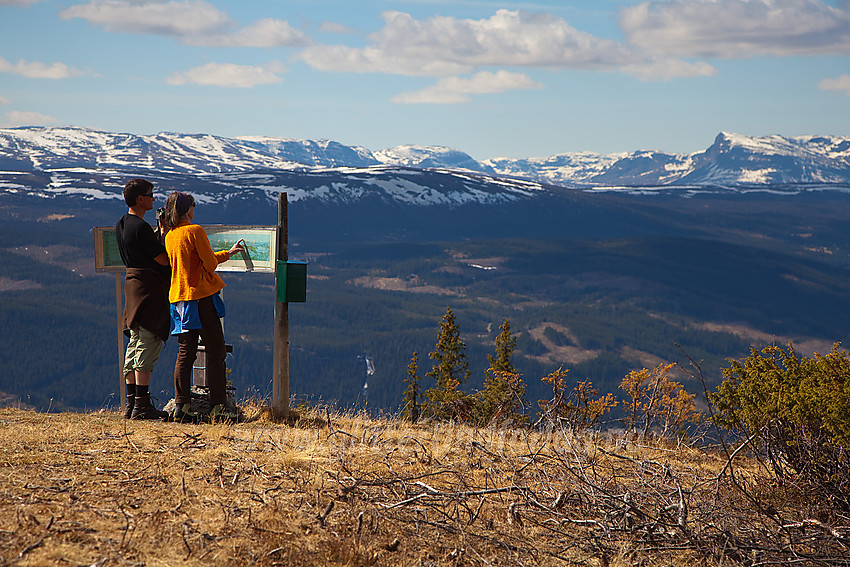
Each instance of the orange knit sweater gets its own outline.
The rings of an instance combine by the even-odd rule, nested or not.
[[[225,285],[222,279],[215,271],[218,265],[229,258],[228,251],[214,252],[204,229],[200,225],[184,222],[171,229],[165,236],[165,245],[171,267],[171,283],[169,293],[169,302],[174,303],[181,301],[195,300],[210,296],[221,290]]]

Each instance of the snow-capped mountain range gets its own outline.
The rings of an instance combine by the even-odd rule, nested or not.
[[[204,134],[166,133],[143,135],[107,132],[78,128],[27,127],[0,129],[0,169],[9,172],[43,172],[61,170],[112,172],[149,172],[190,175],[231,174],[265,171],[312,172],[351,168],[384,170],[388,168],[441,169],[523,180],[549,185],[577,188],[624,188],[675,186],[694,186],[755,187],[768,185],[819,184],[850,184],[850,137],[831,136],[759,137],[720,133],[706,151],[689,154],[674,154],[646,151],[605,155],[587,152],[569,153],[540,158],[499,158],[477,161],[463,151],[437,146],[402,146],[376,151],[327,140],[306,140],[253,136],[230,138]]]

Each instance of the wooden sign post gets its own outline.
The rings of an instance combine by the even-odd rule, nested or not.
[[[288,302],[277,299],[275,307],[274,348],[272,397],[271,404],[273,413],[277,416],[285,418],[289,416],[289,317]],[[276,249],[278,262],[286,262],[288,258],[288,206],[287,193],[283,192],[279,194],[278,206],[279,212]],[[277,286],[282,285],[279,280]]]

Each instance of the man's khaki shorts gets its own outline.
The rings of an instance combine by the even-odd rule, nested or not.
[[[158,336],[144,328],[137,325],[131,328],[130,340],[125,354],[124,375],[136,370],[145,372],[149,372],[153,370],[162,350],[163,342]]]

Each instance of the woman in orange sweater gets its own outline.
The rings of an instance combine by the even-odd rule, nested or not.
[[[165,238],[165,245],[172,271],[169,293],[171,308],[171,334],[178,337],[178,351],[174,374],[176,407],[172,417],[176,421],[200,421],[201,417],[191,411],[191,379],[199,338],[203,339],[205,350],[205,372],[212,410],[209,417],[232,420],[237,416],[225,410],[226,394],[225,342],[220,318],[224,316],[224,304],[219,292],[226,285],[215,271],[219,264],[243,250],[239,242],[229,250],[214,252],[207,235],[202,227],[194,223],[195,199],[187,193],[174,192],[166,200],[165,217],[170,229]]]

